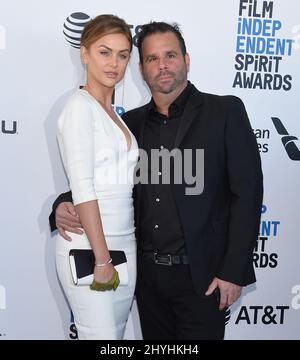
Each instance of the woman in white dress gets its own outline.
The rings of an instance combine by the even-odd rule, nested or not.
[[[134,168],[138,157],[138,148],[136,140],[125,124],[113,109],[111,104],[115,85],[123,78],[132,48],[132,39],[129,27],[122,19],[112,15],[100,15],[90,21],[84,29],[81,38],[81,57],[87,68],[87,81],[85,86],[74,93],[67,103],[58,121],[58,141],[61,154],[73,196],[73,200],[84,231],[83,235],[72,234],[72,243],[58,235],[56,242],[56,264],[59,278],[73,312],[79,339],[122,339],[133,298],[136,278],[136,248],[133,201],[132,196]],[[95,257],[94,280],[91,287],[74,285],[70,271],[69,252],[73,248],[92,249]],[[118,275],[111,262],[109,250],[123,250],[127,258],[129,282],[126,286],[119,285]]]

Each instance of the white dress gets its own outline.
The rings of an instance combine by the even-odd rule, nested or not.
[[[105,111],[94,97],[85,90],[79,89],[68,101],[58,121],[58,132],[57,136],[62,159],[68,177],[74,204],[90,201],[97,199],[106,242],[109,250],[124,250],[126,254],[128,265],[129,285],[125,286],[119,286],[116,291],[99,292],[90,290],[89,286],[75,286],[72,280],[68,258],[69,250],[73,248],[91,248],[89,241],[85,235],[68,234],[72,237],[72,242],[67,241],[58,235],[56,241],[56,265],[59,278],[72,310],[79,339],[122,339],[134,294],[136,275],[136,248],[133,201],[132,194],[134,169],[138,159],[138,146],[135,138],[120,117],[120,120],[129,131],[131,138],[131,147],[129,151],[124,133]]]

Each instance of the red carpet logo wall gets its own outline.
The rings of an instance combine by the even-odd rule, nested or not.
[[[152,20],[178,22],[182,29],[191,58],[190,80],[202,91],[223,95],[232,94],[241,98],[245,104],[254,134],[257,140],[263,166],[265,194],[261,224],[253,259],[258,282],[243,289],[243,296],[226,311],[226,339],[300,339],[300,291],[299,274],[300,234],[299,209],[299,168],[300,132],[299,113],[300,69],[299,65],[300,43],[299,0],[247,0],[218,1],[218,12],[215,2],[187,0],[175,7],[173,0],[165,0],[159,11],[149,3],[144,3],[141,12],[139,0],[133,0],[125,4],[120,0],[112,2],[90,2],[83,4],[82,0],[67,0],[56,6],[53,2],[44,2],[38,5],[34,0],[19,3],[17,12],[14,0],[0,2],[0,13],[5,14],[0,20],[0,73],[2,93],[0,99],[0,151],[2,155],[0,185],[2,189],[0,207],[1,218],[0,273],[4,276],[0,281],[0,339],[76,339],[77,332],[56,275],[54,254],[55,240],[51,237],[47,218],[56,195],[69,189],[62,167],[55,137],[58,116],[71,93],[84,83],[84,70],[79,57],[80,33],[89,19],[101,13],[116,14],[129,22],[135,44],[124,82],[118,84],[113,102],[118,113],[140,106],[149,101],[150,94],[139,72],[139,62],[136,44],[141,24]],[[134,303],[126,337],[141,339],[136,303]],[[31,281],[26,283],[18,281],[18,274]],[[39,11],[47,16],[35,16]],[[15,271],[9,271],[13,262]]]

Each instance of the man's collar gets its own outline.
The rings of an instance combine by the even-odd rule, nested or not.
[[[185,107],[192,88],[193,88],[193,85],[188,80],[187,85],[184,89],[177,97],[172,103],[169,108],[169,117],[180,116],[182,113]],[[148,110],[150,115],[155,115],[159,116],[160,114],[158,113],[156,105],[154,101],[153,96],[149,104]]]

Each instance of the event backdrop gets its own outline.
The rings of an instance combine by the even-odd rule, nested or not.
[[[111,13],[123,17],[130,25],[135,40],[140,25],[151,20],[176,22],[181,26],[191,58],[190,80],[202,91],[220,94],[233,94],[242,98],[246,106],[253,130],[256,136],[263,166],[265,187],[261,226],[253,261],[256,269],[257,284],[245,287],[241,298],[227,313],[226,339],[300,339],[300,219],[299,215],[300,153],[300,117],[299,113],[300,91],[300,0],[245,0],[187,1],[176,3],[172,0],[166,0],[160,3],[134,0],[106,2],[102,0],[65,0],[61,1],[11,0],[0,3],[0,70],[1,92],[0,100],[1,204],[0,283],[0,339],[75,339],[77,334],[70,311],[56,276],[54,256],[54,239],[49,232],[48,217],[52,203],[58,194],[68,189],[56,142],[56,127],[58,116],[69,95],[84,81],[84,70],[79,58],[78,39],[82,26],[89,18],[102,13]],[[150,99],[149,91],[139,75],[137,50],[135,46],[124,81],[117,87],[113,104],[120,113],[143,104]],[[141,339],[137,308],[134,304],[126,332],[126,339]]]

